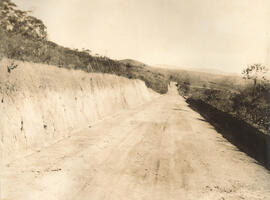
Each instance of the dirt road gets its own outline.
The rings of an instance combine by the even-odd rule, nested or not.
[[[147,104],[132,110],[125,111],[77,133],[63,140],[40,151],[4,166],[1,172],[1,198],[8,200],[12,199],[66,200],[122,200],[170,200],[187,199],[215,200],[270,199],[270,176],[268,172],[243,153],[238,151],[219,134],[197,113],[190,109],[183,99],[171,89],[169,93],[158,98]]]

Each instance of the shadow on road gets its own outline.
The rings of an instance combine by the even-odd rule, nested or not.
[[[237,119],[234,117],[224,112],[220,111],[208,104],[200,100],[188,99],[187,102],[192,109],[199,113],[225,138],[234,145],[240,150],[244,152],[248,155],[256,160],[260,164],[270,170],[270,136],[263,133],[257,129],[248,124],[242,120]]]

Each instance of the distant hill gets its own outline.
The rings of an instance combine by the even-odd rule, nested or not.
[[[129,65],[139,67],[146,71],[150,71],[155,73],[164,75],[167,79],[171,79],[177,82],[180,82],[188,79],[193,87],[201,87],[204,85],[208,87],[223,89],[234,89],[245,84],[246,83],[239,74],[229,73],[213,69],[201,68],[187,68],[171,65],[162,65],[150,66],[146,64],[136,60],[130,59],[127,59],[118,61],[126,65],[129,64]]]
[[[135,66],[140,66],[143,67],[148,65],[146,64],[136,60],[130,59],[124,59],[122,60],[117,60],[120,62],[126,65],[129,64]]]
[[[192,73],[192,72],[196,72],[203,73],[211,75],[211,74],[215,75],[232,76],[238,76],[241,74],[225,72],[221,70],[214,69],[208,68],[198,68],[186,67],[182,67],[174,65],[168,65],[164,64],[160,65],[151,66],[139,61],[132,59],[124,59],[122,60],[117,60],[121,63],[122,63],[126,65],[128,64],[134,66],[140,67],[144,67],[148,68],[149,67],[155,70],[155,68],[160,69],[163,71],[162,69],[169,70],[169,71],[174,70],[184,71]]]
[[[200,68],[186,67],[182,67],[173,65],[169,65],[164,64],[160,65],[155,65],[154,67],[169,69],[176,70],[183,70],[188,71],[201,72],[211,74],[224,75],[228,76],[226,75],[234,76],[238,76],[240,75],[236,73],[224,72],[225,71],[209,68]]]

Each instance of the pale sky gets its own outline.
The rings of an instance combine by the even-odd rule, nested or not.
[[[261,63],[270,66],[270,0],[13,0],[22,10],[33,10],[33,15],[43,20],[48,29],[49,39],[66,47],[90,49],[94,52],[116,59],[132,58],[151,65],[161,64],[174,65],[183,67],[202,68],[210,68],[230,72],[240,72],[242,68],[248,64]]]

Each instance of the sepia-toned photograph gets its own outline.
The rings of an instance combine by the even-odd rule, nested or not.
[[[270,0],[0,0],[0,200],[270,200]]]

